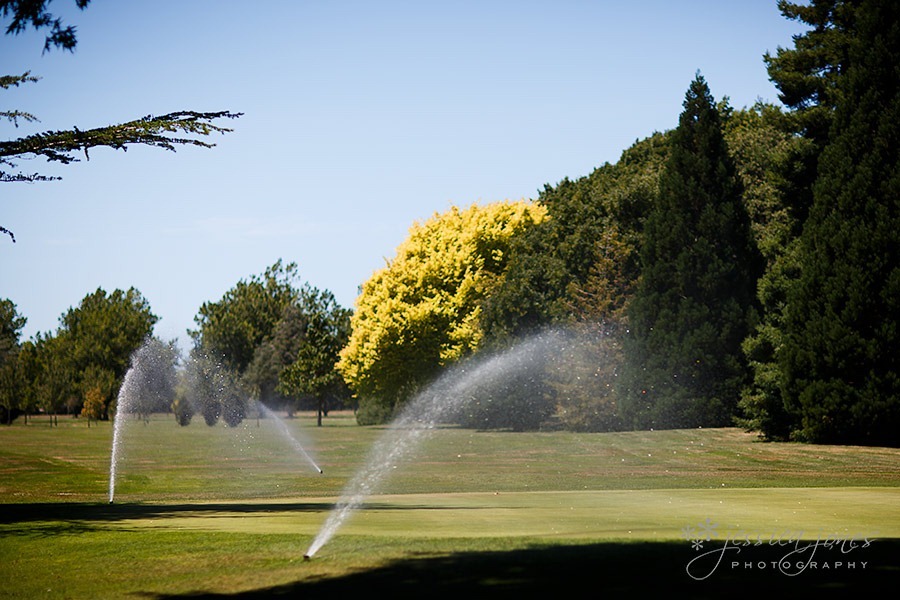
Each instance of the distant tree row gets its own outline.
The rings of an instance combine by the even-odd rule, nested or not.
[[[21,343],[18,337],[27,320],[17,313],[16,306],[8,299],[0,300],[0,328],[2,332],[0,372],[3,414],[7,423],[19,413],[29,414],[39,411],[48,414],[84,414],[92,419],[107,419],[122,381],[130,365],[131,354],[150,336],[157,317],[150,312],[149,304],[139,291],[133,288],[126,291],[116,290],[110,294],[101,289],[87,295],[77,307],[71,308],[61,316],[59,329],[54,333],[39,334],[30,340]]]
[[[157,317],[151,313],[149,302],[136,290],[106,292],[100,288],[62,315],[57,332],[40,334],[25,342],[19,338],[26,321],[9,299],[0,299],[0,416],[6,424],[19,415],[40,413],[80,415],[90,420],[107,420],[119,408],[116,403],[123,384],[128,386],[130,412],[140,416],[156,412],[174,412],[178,422],[186,426],[197,413],[211,426],[221,419],[231,426],[241,423],[252,400],[292,412],[300,408],[318,410],[319,420],[332,407],[343,407],[350,394],[334,367],[338,354],[348,339],[350,311],[339,306],[330,293],[295,284],[297,266],[277,262],[260,276],[241,281],[217,302],[206,302],[199,310],[191,355],[182,358],[176,344],[151,337]]]

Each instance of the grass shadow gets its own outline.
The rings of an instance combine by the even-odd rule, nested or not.
[[[141,519],[156,519],[175,518],[187,515],[203,516],[218,513],[245,515],[262,515],[274,513],[305,512],[320,513],[332,511],[334,503],[312,502],[263,502],[233,503],[189,503],[167,504],[143,503],[95,503],[71,502],[67,503],[18,503],[0,504],[0,525],[22,525],[30,523],[63,522],[96,523]],[[435,507],[428,505],[398,505],[389,503],[367,502],[360,505],[359,510],[399,511],[420,509],[437,510],[462,510],[476,507],[454,506]]]
[[[0,504],[0,525],[34,522],[59,521],[87,521],[110,522],[133,519],[177,517],[188,513],[201,514],[220,512],[244,514],[284,512],[319,512],[329,509],[330,505],[310,502],[264,503],[190,503],[168,504],[122,503],[109,504],[105,503],[58,503]]]
[[[267,598],[328,598],[362,592],[368,596],[400,598],[421,597],[423,593],[450,594],[472,594],[494,598],[514,598],[541,597],[573,590],[581,595],[617,597],[622,594],[658,595],[664,597],[716,598],[764,593],[768,590],[777,590],[779,596],[835,598],[866,591],[880,594],[900,583],[900,540],[877,540],[868,547],[845,552],[835,547],[827,551],[819,548],[802,556],[787,557],[792,548],[769,546],[743,548],[740,553],[728,553],[717,563],[691,564],[703,551],[686,542],[605,543],[563,546],[543,546],[504,552],[465,552],[445,556],[413,557],[395,561],[382,567],[338,577],[304,581],[243,593],[220,595],[199,591],[183,595],[155,597],[161,599],[191,598],[208,600],[230,598],[245,600]],[[799,560],[808,565],[799,573],[782,572],[777,565],[788,562],[795,571]]]

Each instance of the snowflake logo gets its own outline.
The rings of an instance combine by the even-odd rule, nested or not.
[[[718,524],[713,522],[709,517],[695,526],[686,526],[681,529],[681,534],[684,539],[691,542],[693,549],[697,551],[703,548],[703,541],[711,541],[716,534]]]
[[[718,524],[712,522],[710,518],[707,518],[703,523],[698,524],[698,538],[702,538],[705,536],[705,541],[711,541],[713,535],[715,535]]]

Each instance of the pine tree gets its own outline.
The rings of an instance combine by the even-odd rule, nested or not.
[[[754,289],[759,261],[750,231],[748,216],[741,200],[741,188],[723,136],[721,119],[704,78],[698,74],[688,89],[678,126],[670,136],[670,154],[660,181],[660,195],[646,222],[641,256],[642,276],[628,312],[631,334],[626,340],[626,368],[623,411],[635,426],[661,428],[729,425],[748,372],[739,346],[748,333],[754,313]]]
[[[897,445],[900,440],[900,334],[897,316],[900,312],[900,166],[897,141],[900,137],[900,73],[900,5],[893,0],[868,0],[854,5],[853,40],[848,46],[847,65],[838,82],[839,100],[829,143],[820,159],[813,204],[800,240],[799,253],[800,277],[789,289],[784,325],[786,339],[777,357],[784,376],[783,392],[786,409],[799,420],[794,437],[819,442]]]

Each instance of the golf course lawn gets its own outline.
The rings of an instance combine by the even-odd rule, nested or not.
[[[485,432],[452,428],[438,429],[405,460],[388,466],[384,482],[308,562],[302,559],[349,480],[365,462],[373,442],[395,434],[385,427],[357,427],[351,413],[332,413],[320,429],[308,413],[286,421],[293,444],[271,420],[247,421],[240,427],[177,426],[170,415],[125,423],[113,504],[108,503],[112,426],[65,418],[54,428],[40,418],[0,429],[0,598],[209,597],[325,596],[358,590],[414,595],[429,587],[449,592],[483,591],[525,597],[558,589],[562,583],[592,585],[598,591],[683,591],[697,597],[720,597],[724,586],[759,584],[827,596],[900,583],[900,449],[765,443],[738,429],[686,430],[598,434]],[[295,448],[299,442],[323,474]]]

